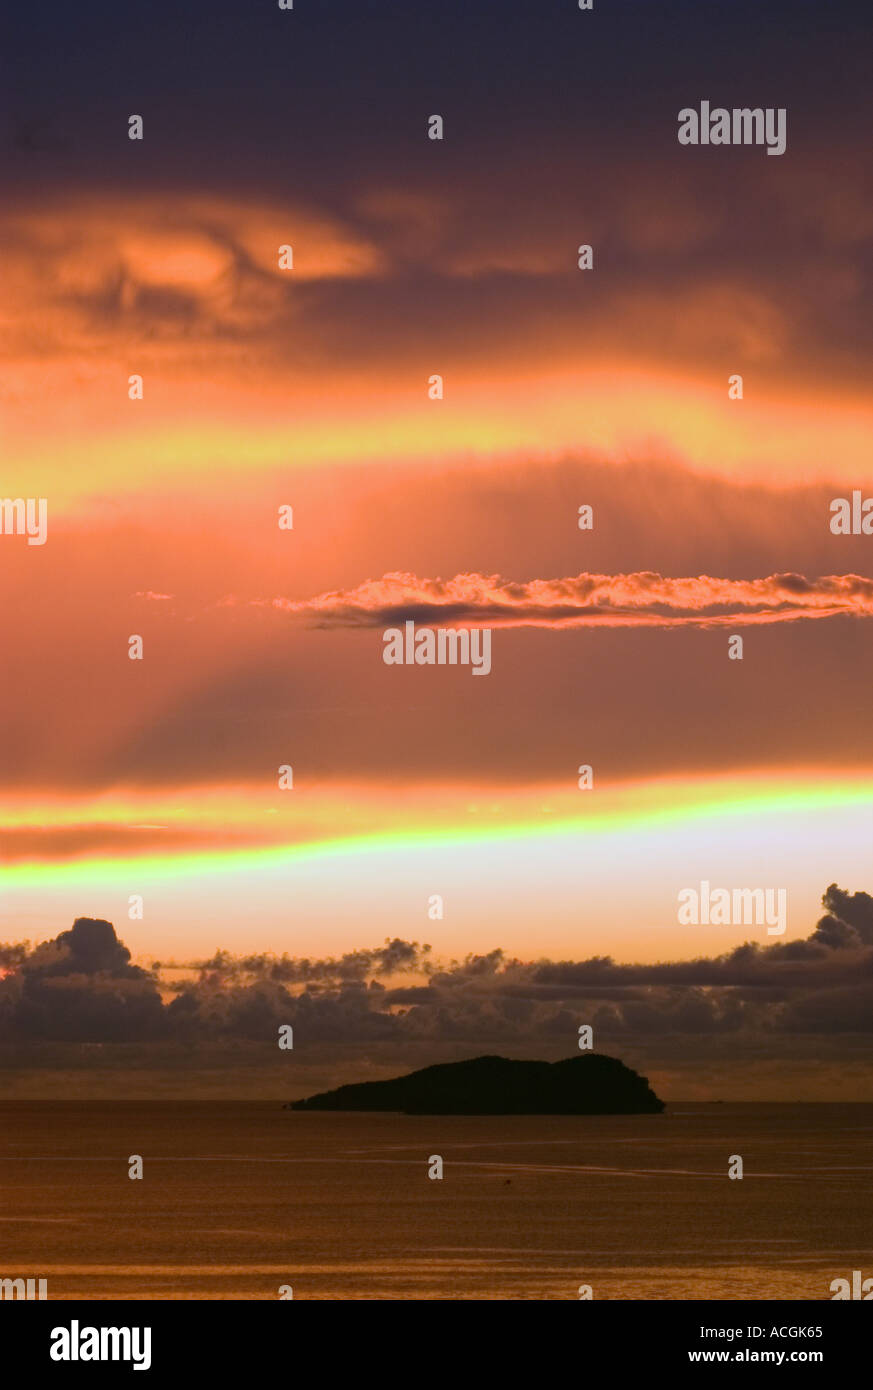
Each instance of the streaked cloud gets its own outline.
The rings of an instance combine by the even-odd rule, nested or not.
[[[855,574],[826,576],[811,580],[800,574],[785,573],[754,580],[719,579],[708,576],[671,578],[650,571],[616,575],[582,574],[561,579],[513,581],[497,575],[461,574],[449,580],[420,578],[410,573],[390,573],[349,590],[327,592],[308,600],[273,599],[273,606],[289,614],[312,619],[326,626],[366,627],[387,626],[410,620],[420,624],[443,622],[513,627],[647,626],[656,627],[762,624],[839,616],[873,616],[873,580]]]

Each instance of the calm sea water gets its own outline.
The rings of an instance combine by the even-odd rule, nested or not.
[[[0,1276],[47,1277],[49,1298],[272,1299],[289,1283],[295,1299],[577,1299],[579,1284],[592,1284],[595,1299],[829,1299],[829,1282],[858,1268],[873,1276],[873,1105],[677,1105],[663,1117],[425,1117],[293,1114],[272,1103],[178,1102],[4,1102],[0,1109]],[[437,1153],[445,1160],[443,1181],[427,1179],[428,1158]],[[127,1159],[142,1154],[145,1179],[130,1181]],[[744,1159],[744,1180],[727,1179],[732,1154]]]

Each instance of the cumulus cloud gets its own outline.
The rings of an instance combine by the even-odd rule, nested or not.
[[[624,1039],[629,1045],[647,1038],[734,1035],[766,1045],[778,1035],[873,1034],[873,897],[830,886],[822,898],[827,912],[807,939],[764,946],[748,943],[718,957],[643,965],[617,963],[607,956],[580,961],[520,961],[497,950],[443,963],[433,960],[429,946],[396,938],[337,957],[314,959],[264,953],[236,956],[220,950],[207,960],[136,967],[109,923],[79,918],[70,930],[32,950],[25,944],[0,947],[0,1035],[7,1040],[148,1041],[207,1043],[233,1039],[273,1044],[278,1025],[292,1024],[298,1046],[340,1043],[538,1045],[573,1036],[579,1019],[593,1023],[596,1039]]]
[[[195,970],[200,981],[211,985],[248,984],[267,982],[286,984],[342,983],[360,982],[370,977],[386,976],[413,970],[427,970],[430,946],[395,938],[387,940],[383,946],[369,949],[359,949],[337,958],[314,959],[264,953],[239,956],[220,950],[209,959],[166,968]]]
[[[162,1032],[163,1016],[161,998],[154,974],[130,963],[130,952],[118,939],[110,922],[80,917],[69,930],[31,950],[0,947],[0,959],[10,970],[0,982],[0,1035],[16,1040],[124,1042],[158,1036]]]
[[[613,627],[664,627],[766,624],[843,615],[866,617],[873,615],[873,579],[853,574],[824,576],[814,580],[790,571],[752,580],[733,580],[706,576],[672,578],[648,571],[613,575],[583,573],[565,578],[513,581],[497,575],[459,574],[450,580],[422,578],[410,573],[392,572],[351,589],[330,591],[307,600],[273,599],[274,608],[328,627],[382,627],[410,620],[422,625],[446,622],[508,627],[576,628],[586,626]]]

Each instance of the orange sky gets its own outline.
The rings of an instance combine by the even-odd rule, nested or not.
[[[98,130],[61,71],[53,77],[74,115],[67,146],[50,132],[13,139],[0,230],[6,273],[0,324],[2,495],[47,499],[48,544],[0,535],[0,642],[15,664],[0,693],[7,748],[0,774],[4,853],[16,890],[2,911],[8,934],[31,911],[47,936],[64,925],[37,901],[41,874],[92,867],[95,903],[147,855],[185,870],[207,916],[219,907],[198,855],[378,841],[409,831],[419,837],[539,826],[542,816],[623,826],[640,869],[620,926],[622,952],[657,953],[644,908],[659,819],[704,786],[730,822],[736,784],[770,788],[745,839],[732,821],[730,871],[741,880],[769,843],[777,862],[785,833],[780,807],[793,807],[800,936],[838,859],[863,888],[863,805],[839,791],[870,776],[869,539],[830,532],[830,501],[872,488],[869,317],[864,310],[873,192],[868,175],[846,179],[825,86],[813,121],[798,102],[784,159],[732,149],[717,163],[674,142],[674,111],[690,100],[680,51],[669,50],[660,86],[639,82],[651,59],[647,26],[555,47],[524,16],[506,14],[506,50],[490,71],[503,100],[489,106],[472,77],[481,33],[469,38],[441,149],[427,143],[419,106],[396,73],[364,88],[353,63],[331,111],[314,120],[308,58],[327,40],[315,19],[292,52],[253,29],[264,86],[192,123],[187,88],[163,62],[142,148]],[[390,669],[381,662],[381,627],[433,599],[456,620],[495,624],[493,672]],[[618,928],[581,913],[569,880],[541,903],[539,921],[510,927],[519,948],[608,949]],[[735,48],[729,25],[688,15],[688,34],[707,51],[714,81]],[[445,941],[490,948],[503,924],[482,898]],[[167,901],[136,943],[199,932],[179,900]],[[147,74],[157,40],[144,31],[118,47],[119,61]],[[220,39],[204,65],[204,90],[235,91]],[[722,829],[693,833],[689,872],[705,877]],[[356,920],[351,876],[338,941],[377,928],[377,909]],[[411,62],[438,73],[448,35],[435,31]],[[595,767],[594,811],[579,813],[576,769]],[[843,845],[808,816],[813,805],[845,817]],[[625,95],[590,139],[590,101]],[[230,947],[244,946],[258,923],[221,923]],[[282,944],[282,893],[268,901],[270,939]],[[592,863],[591,901],[606,902],[612,880]],[[693,952],[661,913],[656,940]],[[587,611],[564,626],[565,603],[591,591]],[[761,36],[743,77],[752,83],[768,48]],[[277,768],[294,765],[295,791],[277,793]],[[745,635],[743,663],[727,660],[731,633]],[[144,661],[127,660],[130,635],[143,636]],[[594,270],[577,269],[579,245],[593,246]],[[577,528],[580,504],[594,507],[594,530]],[[278,529],[281,505],[294,507],[294,530]],[[444,399],[427,398],[432,374],[444,377]],[[132,373],[143,376],[143,400],[127,397]],[[743,375],[743,400],[728,399],[733,373]],[[540,64],[514,64],[519,51],[540,53]],[[278,131],[292,142],[277,168]],[[844,53],[841,101],[854,68]],[[355,27],[362,52],[375,35]]]
[[[834,499],[873,498],[868,37],[862,17],[785,3],[626,0],[622,6],[449,0],[440,5],[212,6],[206,17],[96,3],[42,17],[10,15],[12,66],[1,117],[0,530],[11,498],[46,501],[46,543],[0,532],[0,1035],[49,1047],[14,1084],[64,1089],[67,1041],[129,1044],[182,1047],[178,1085],[189,1088],[187,1045],[225,1066],[213,1044],[274,1054],[275,1022],[293,1016],[303,1064],[321,1084],[351,1075],[476,1050],[575,1051],[578,1021],[596,1018],[599,1045],[664,1078],[669,1095],[861,1096],[869,1085],[873,727],[873,536],[833,532]],[[676,113],[703,100],[787,110],[786,152],[679,145]],[[412,623],[490,632],[490,668],[385,664],[383,632]],[[681,920],[678,895],[701,884],[785,893],[785,928]],[[130,111],[142,112],[144,139],[128,139]],[[444,117],[444,140],[427,138],[432,111]]]
[[[791,805],[798,775],[821,795],[870,770],[866,656],[836,690],[830,674],[869,608],[865,598],[846,602],[847,618],[753,633],[764,603],[822,612],[766,576],[798,571],[814,581],[865,572],[867,540],[830,534],[828,504],[869,478],[867,391],[815,377],[788,329],[788,308],[749,288],[737,294],[717,267],[672,292],[631,296],[598,264],[596,301],[588,306],[591,282],[541,229],[511,253],[458,245],[442,269],[449,294],[483,294],[493,274],[513,278],[519,338],[471,318],[469,334],[377,331],[368,350],[352,309],[359,286],[397,297],[411,271],[400,252],[409,226],[428,225],[424,260],[438,256],[439,233],[458,216],[446,191],[422,202],[387,193],[361,198],[371,229],[294,204],[163,193],[160,197],[90,191],[59,210],[48,202],[6,211],[16,276],[4,310],[6,493],[48,498],[49,544],[40,548],[3,536],[3,647],[19,656],[19,678],[3,686],[4,724],[13,732],[3,805],[17,911],[51,864],[92,865],[95,897],[112,861],[133,881],[141,855],[177,864],[195,880],[204,854],[359,841],[379,845],[406,826],[420,838],[534,826],[550,816],[583,826],[635,805],[630,846],[644,857],[679,787],[710,777],[715,801],[732,798],[726,776],[765,777]],[[375,592],[410,604],[416,591],[458,596],[471,583],[542,601],[575,575],[598,574],[621,606],[640,590],[639,571],[665,575],[619,623],[654,623],[652,634],[496,633],[495,670],[480,690],[464,671],[385,671],[377,632],[320,626],[325,614]],[[747,664],[736,670],[725,660],[726,635],[693,627],[681,641],[664,630],[682,612],[747,630]],[[654,956],[644,882],[622,931],[621,953]],[[489,946],[501,929],[482,903],[445,940]],[[543,905],[552,948],[571,950],[567,901]],[[583,761],[597,768],[596,811],[580,815],[574,769]],[[165,945],[187,919],[177,901],[139,937]],[[534,352],[520,350],[538,287],[545,286]],[[275,788],[278,766],[294,764],[293,811]],[[684,943],[661,913],[657,943],[681,953]],[[361,350],[333,352],[343,313]],[[747,398],[728,401],[728,370],[744,372]],[[705,215],[682,234],[703,244],[714,225]],[[293,239],[294,271],[278,270],[277,246]],[[446,399],[427,399],[428,375],[445,374]],[[144,662],[127,660],[129,634],[144,636]],[[738,837],[736,874],[760,848]],[[128,400],[127,375],[143,374],[144,400]],[[595,506],[594,531],[575,524],[581,502]],[[816,891],[834,876],[817,846]],[[277,528],[280,504],[294,506],[294,531]],[[239,924],[222,943],[239,949],[252,927]],[[800,673],[809,692],[786,720]],[[706,836],[697,837],[700,876],[706,875]],[[704,330],[711,350],[687,354]],[[589,924],[584,944],[604,944]]]

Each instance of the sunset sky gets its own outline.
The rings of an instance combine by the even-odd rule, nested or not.
[[[0,135],[2,294],[0,298],[0,494],[48,499],[48,543],[0,535],[0,715],[0,938],[46,941],[83,915],[111,920],[138,964],[253,951],[332,956],[393,937],[426,942],[446,960],[500,948],[521,960],[652,962],[717,956],[749,939],[772,946],[763,927],[678,925],[677,891],[700,882],[788,889],[788,942],[813,932],[826,885],[873,891],[872,537],[831,534],[831,499],[873,496],[869,66],[860,4],[598,2],[589,14],[568,1],[258,5],[221,2],[202,8],[51,7],[7,21],[20,60],[5,73]],[[492,629],[492,669],[385,666],[381,632],[406,620]],[[788,149],[680,147],[676,113],[700,103],[787,108]],[[444,140],[427,139],[430,114],[444,116]],[[127,920],[130,894],[144,896],[143,920]],[[579,245],[593,246],[594,270],[577,269]],[[744,660],[728,660],[730,635],[744,636]],[[594,789],[578,790],[579,765],[594,767]],[[428,919],[429,895],[444,896],[444,919]],[[130,114],[143,116],[144,140],[128,140]],[[130,635],[142,635],[144,660],[128,660]],[[277,788],[282,764],[293,765],[294,790]],[[130,374],[143,376],[143,400],[128,399]],[[279,506],[293,506],[293,530],[278,529]],[[439,373],[446,397],[429,400],[428,378]],[[593,507],[594,529],[578,529],[580,505]],[[281,245],[293,245],[293,270],[278,269]],[[733,373],[743,375],[744,399],[727,397]]]

